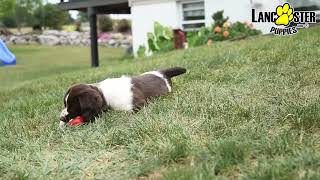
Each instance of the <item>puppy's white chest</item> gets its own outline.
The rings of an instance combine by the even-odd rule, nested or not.
[[[132,101],[133,101],[132,85],[131,78],[129,77],[120,77],[122,78],[117,78],[107,79],[101,82],[97,85],[101,90],[105,98],[108,105],[112,108],[116,110],[120,110],[129,111],[133,109]]]

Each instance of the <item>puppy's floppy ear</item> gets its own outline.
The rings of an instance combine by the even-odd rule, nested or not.
[[[78,99],[80,104],[81,112],[82,115],[86,121],[94,121],[94,117],[98,116],[102,111],[103,102],[101,98],[101,95],[96,90],[89,88],[87,89],[86,89],[82,92],[79,94]]]
[[[88,109],[92,109],[96,107],[102,107],[102,101],[99,93],[93,90],[89,89],[82,93],[78,96],[80,105],[82,110]]]

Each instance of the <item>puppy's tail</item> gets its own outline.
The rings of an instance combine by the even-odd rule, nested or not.
[[[186,69],[181,67],[174,67],[172,68],[166,69],[161,71],[161,73],[165,75],[166,77],[170,79],[170,78],[186,73]]]

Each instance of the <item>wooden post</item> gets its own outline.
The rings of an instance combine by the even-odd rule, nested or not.
[[[90,29],[91,45],[91,63],[92,67],[98,67],[99,65],[99,58],[98,49],[97,32],[97,18],[96,11],[94,7],[89,7],[88,9],[88,13],[90,25]]]

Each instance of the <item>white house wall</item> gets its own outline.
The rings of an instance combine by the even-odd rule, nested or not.
[[[252,8],[256,9],[256,12],[261,11],[275,11],[276,7],[281,4],[285,2],[285,0],[205,0],[206,25],[208,26],[212,24],[213,22],[212,17],[211,17],[213,13],[218,11],[220,10],[224,10],[224,15],[229,17],[230,22],[234,22],[238,21],[243,22],[247,21],[250,22],[252,21]],[[260,30],[264,33],[269,33],[270,30],[273,24],[274,23],[254,23],[255,28],[256,28]]]
[[[251,9],[250,0],[205,0],[205,1],[206,25],[208,26],[213,23],[212,17],[213,13],[218,12],[216,11],[224,10],[224,15],[229,17],[230,22],[241,21],[246,21],[250,20],[251,16]]]
[[[136,52],[141,44],[147,47],[147,32],[153,32],[154,22],[156,21],[162,24],[162,25],[169,26],[173,28],[177,27],[181,27],[181,11],[180,7],[179,2],[184,1],[191,1],[189,0],[129,0],[130,6],[131,6],[132,20],[133,46],[134,52]],[[256,9],[256,11],[275,11],[275,9],[278,5],[282,4],[287,0],[204,0],[205,2],[206,26],[210,26],[213,22],[212,18],[212,14],[220,10],[224,10],[224,15],[229,17],[231,22],[239,21],[242,22],[246,21],[251,22],[252,16],[252,8]],[[255,28],[262,30],[263,33],[269,33],[272,23],[255,23]]]
[[[144,45],[147,47],[147,32],[153,32],[154,22],[158,22],[165,26],[169,26],[173,28],[178,26],[177,3],[173,0],[149,0],[147,1],[137,1],[131,2],[132,26],[133,42],[133,46],[134,52],[138,52],[137,51],[140,45]]]
[[[252,0],[253,2],[252,8],[256,9],[256,15],[257,17],[257,12],[266,12],[264,11],[271,12],[275,12],[276,11],[276,7],[285,3],[286,2],[288,1],[284,0],[271,0],[273,1],[267,0]],[[270,33],[270,31],[271,27],[275,25],[274,23],[254,23],[255,27],[260,30],[264,33]],[[250,21],[251,23],[251,19],[250,17]]]

